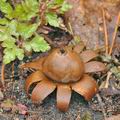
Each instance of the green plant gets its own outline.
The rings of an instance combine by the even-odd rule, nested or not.
[[[70,5],[63,0],[50,0],[52,1],[47,0],[44,2],[41,1],[43,0],[25,0],[18,4],[13,8],[9,2],[6,1],[8,0],[1,0],[0,3],[0,9],[4,15],[4,17],[0,19],[0,41],[1,45],[4,49],[3,54],[4,52],[3,60],[4,64],[7,64],[13,61],[17,58],[21,61],[24,57],[25,51],[44,52],[50,49],[50,47],[48,43],[44,40],[44,38],[37,33],[37,30],[40,26],[49,24],[50,25],[55,27],[59,27],[60,23],[59,19],[58,14],[62,14],[66,11],[71,8],[71,5]],[[33,17],[36,20],[32,21]]]
[[[119,81],[120,77],[120,63],[118,59],[114,57],[114,58],[109,55],[104,55],[100,56],[102,59],[102,61],[107,63],[107,66],[106,64],[108,71],[112,72],[112,73]]]

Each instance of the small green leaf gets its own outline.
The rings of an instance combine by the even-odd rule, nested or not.
[[[26,1],[22,1],[21,4],[17,4],[13,13],[14,18],[18,19],[20,21],[24,21],[29,20],[33,17],[36,17],[39,11],[39,4],[37,0],[32,1],[34,0],[24,0]]]
[[[37,35],[29,42],[26,41],[23,45],[24,47],[27,51],[31,51],[33,48],[33,51],[38,52],[42,51],[43,52],[44,52],[50,49],[50,47],[46,41],[45,42],[44,38],[38,35]]]
[[[114,66],[114,68],[113,66],[110,70],[119,80],[120,78],[120,69]]]
[[[10,62],[15,60],[17,57],[20,61],[21,60],[24,58],[24,50],[19,48],[16,46],[12,47],[14,48],[7,48],[4,50],[4,54],[3,59],[4,64],[6,64],[10,63]]]
[[[23,48],[24,46],[25,50],[29,52],[32,51],[31,43],[26,41],[23,43]]]
[[[16,56],[15,58],[15,53],[14,49],[7,49],[7,47],[4,51],[3,62],[5,64],[7,64],[14,60],[15,60]]]
[[[71,5],[66,2],[65,1],[62,5],[62,6],[60,10],[62,14],[72,8],[72,5]]]
[[[27,17],[23,8],[21,4],[17,4],[13,13],[13,17],[19,20],[27,20]]]
[[[54,13],[46,13],[46,19],[48,23],[52,26],[57,27],[59,27],[59,20],[56,14]]]
[[[34,11],[35,13],[39,11],[39,2],[36,0],[25,0],[25,6],[29,9],[27,10]]]
[[[0,10],[7,15],[5,16],[9,18],[11,19],[11,17],[13,10],[12,6],[7,2],[5,0],[1,0],[0,3]]]
[[[59,5],[63,4],[64,0],[54,0],[54,3],[58,5]]]
[[[9,39],[9,36],[6,34],[2,32],[0,32],[0,41],[5,41],[3,40]]]
[[[14,38],[10,38],[5,40],[4,40],[2,44],[3,47],[9,48],[13,48],[15,45],[15,39]]]
[[[30,24],[30,25],[23,23],[19,23],[18,26],[17,30],[20,35],[25,39],[30,38],[37,29],[38,28],[38,24]]]
[[[9,34],[13,35],[17,37],[18,37],[19,34],[17,32],[17,26],[18,22],[16,20],[12,20],[8,25],[8,29],[7,29]]]
[[[16,57],[20,60],[23,60],[24,56],[24,50],[19,48],[17,48],[15,49],[16,53]]]
[[[102,55],[100,56],[104,62],[108,62],[108,63],[112,61],[112,57],[109,55]]]
[[[50,49],[50,47],[44,39],[44,38],[38,35],[37,35],[32,39],[31,44],[31,46],[33,50],[33,51],[38,52],[42,51],[43,52],[44,52]]]
[[[6,25],[10,22],[5,18],[1,18],[0,21],[0,25]]]

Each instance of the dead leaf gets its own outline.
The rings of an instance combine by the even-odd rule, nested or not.
[[[85,64],[85,71],[86,73],[97,72],[105,70],[106,68],[104,64],[100,62],[96,61],[92,61]]]
[[[78,53],[82,52],[85,47],[85,44],[82,42],[78,43],[74,48],[74,51]]]

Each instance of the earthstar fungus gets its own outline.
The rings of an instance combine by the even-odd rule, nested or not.
[[[50,94],[56,89],[57,89],[57,96],[56,94],[57,100],[57,108],[62,111],[66,111],[68,109],[71,97],[72,91],[72,90],[83,96],[88,102],[96,93],[98,89],[97,83],[96,82],[92,77],[88,75],[88,73],[101,71],[105,70],[105,66],[103,63],[96,61],[90,61],[98,56],[95,52],[91,50],[87,50],[82,52],[79,54],[74,51],[75,50],[70,49],[67,47],[62,47],[64,48],[59,48],[53,49],[49,55],[41,58],[35,61],[21,65],[21,68],[32,68],[36,69],[36,72],[32,73],[27,79],[25,83],[25,89],[27,93],[31,98],[33,102],[37,103],[42,101]],[[30,94],[30,90],[31,86],[35,83],[37,83],[37,84],[33,89],[31,93]]]

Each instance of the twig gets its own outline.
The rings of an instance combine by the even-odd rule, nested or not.
[[[2,62],[1,73],[1,81],[3,88],[5,85],[5,66]]]
[[[102,8],[103,21],[104,31],[105,43],[105,51],[107,55],[108,53],[109,44],[108,41],[108,36],[107,27],[106,23],[105,12],[104,8]]]
[[[68,24],[69,30],[69,32],[73,35],[74,35],[72,27],[70,21]]]
[[[109,53],[110,56],[112,53],[113,48],[115,43],[117,32],[120,21],[120,12],[118,13],[118,17],[116,23],[116,24],[113,35],[111,47]]]
[[[109,84],[109,80],[112,74],[113,73],[109,71],[107,74],[107,77],[105,83],[105,88],[108,88]]]
[[[106,119],[106,114],[102,100],[100,95],[98,94],[96,94],[98,101],[101,107],[104,118],[104,120]]]

